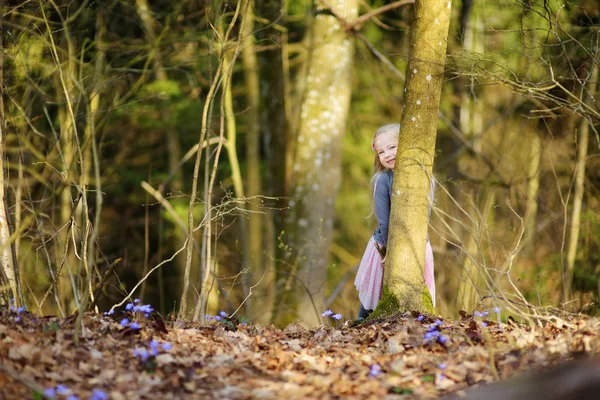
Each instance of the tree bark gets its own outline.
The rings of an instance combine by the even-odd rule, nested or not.
[[[428,233],[428,208],[437,130],[437,118],[444,75],[444,69],[452,1],[424,0],[415,2],[415,12],[412,27],[411,46],[406,76],[404,106],[401,121],[401,129],[397,152],[391,209],[387,259],[381,300],[371,316],[375,317],[414,310],[433,314],[433,303],[424,281],[424,264],[426,244]]]
[[[290,309],[278,311],[286,313],[288,318],[300,318],[308,327],[319,324],[324,305],[324,292],[329,260],[329,246],[332,237],[335,208],[335,199],[341,176],[341,161],[342,137],[348,112],[351,93],[351,70],[353,54],[353,42],[337,17],[350,22],[357,17],[357,0],[341,0],[334,3],[330,12],[329,4],[317,2],[314,23],[311,30],[310,55],[304,97],[301,108],[301,118],[298,130],[290,193],[290,210],[287,216],[288,247],[292,250],[288,255],[288,263],[294,266],[286,279],[297,288],[289,299]]]

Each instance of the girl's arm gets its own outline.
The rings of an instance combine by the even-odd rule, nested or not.
[[[382,245],[387,246],[388,232],[391,201],[390,197],[392,181],[387,174],[381,174],[378,178],[375,187],[374,199],[375,209],[375,214],[378,221],[378,225],[377,230],[383,242]]]

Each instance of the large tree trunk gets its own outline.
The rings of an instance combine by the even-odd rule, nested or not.
[[[395,168],[388,243],[388,252],[381,299],[372,317],[414,310],[433,313],[433,302],[424,281],[424,263],[427,238],[429,198],[437,130],[437,118],[443,81],[448,32],[451,10],[451,1],[424,0],[416,2],[412,31],[410,53],[406,76],[404,106]]]
[[[311,34],[309,63],[304,98],[301,109],[301,117],[298,131],[290,195],[292,199],[287,219],[288,244],[294,255],[288,262],[296,268],[290,271],[292,283],[298,289],[290,300],[291,310],[279,310],[292,318],[297,317],[310,327],[319,324],[324,305],[324,290],[329,260],[329,245],[331,241],[335,208],[335,198],[340,181],[342,141],[351,95],[351,70],[353,54],[353,43],[334,14],[347,21],[353,21],[357,15],[357,0],[342,0],[336,3],[331,13],[324,5],[317,2],[317,10]]]

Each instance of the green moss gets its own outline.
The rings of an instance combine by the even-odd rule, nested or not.
[[[385,284],[382,291],[382,296],[375,310],[370,314],[368,318],[371,319],[392,315],[398,312],[400,308],[400,303],[396,296],[392,292]]]
[[[385,284],[382,291],[382,296],[375,310],[371,313],[367,319],[372,319],[390,316],[400,312],[418,311],[427,314],[434,314],[434,310],[432,298],[426,285],[423,285],[422,300],[421,302],[411,301],[409,300],[401,302]]]
[[[418,310],[429,314],[434,314],[434,310],[433,301],[431,295],[426,285],[424,285],[423,288],[423,294],[422,302],[424,309],[425,310]]]

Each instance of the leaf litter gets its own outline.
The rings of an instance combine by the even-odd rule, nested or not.
[[[547,319],[531,327],[517,323],[511,316],[504,322],[485,319],[489,314],[463,314],[459,321],[408,313],[358,324],[352,321],[309,329],[293,323],[285,328],[242,323],[226,316],[203,325],[191,323],[166,323],[154,315],[134,316],[126,322],[111,315],[87,314],[83,317],[86,334],[77,347],[74,342],[75,318],[42,317],[23,311],[0,311],[0,399],[48,398],[63,399],[189,399],[316,398],[433,398],[459,394],[472,387],[484,387],[494,382],[509,380],[525,372],[557,365],[569,360],[594,357],[597,351],[599,320],[583,316]]]

